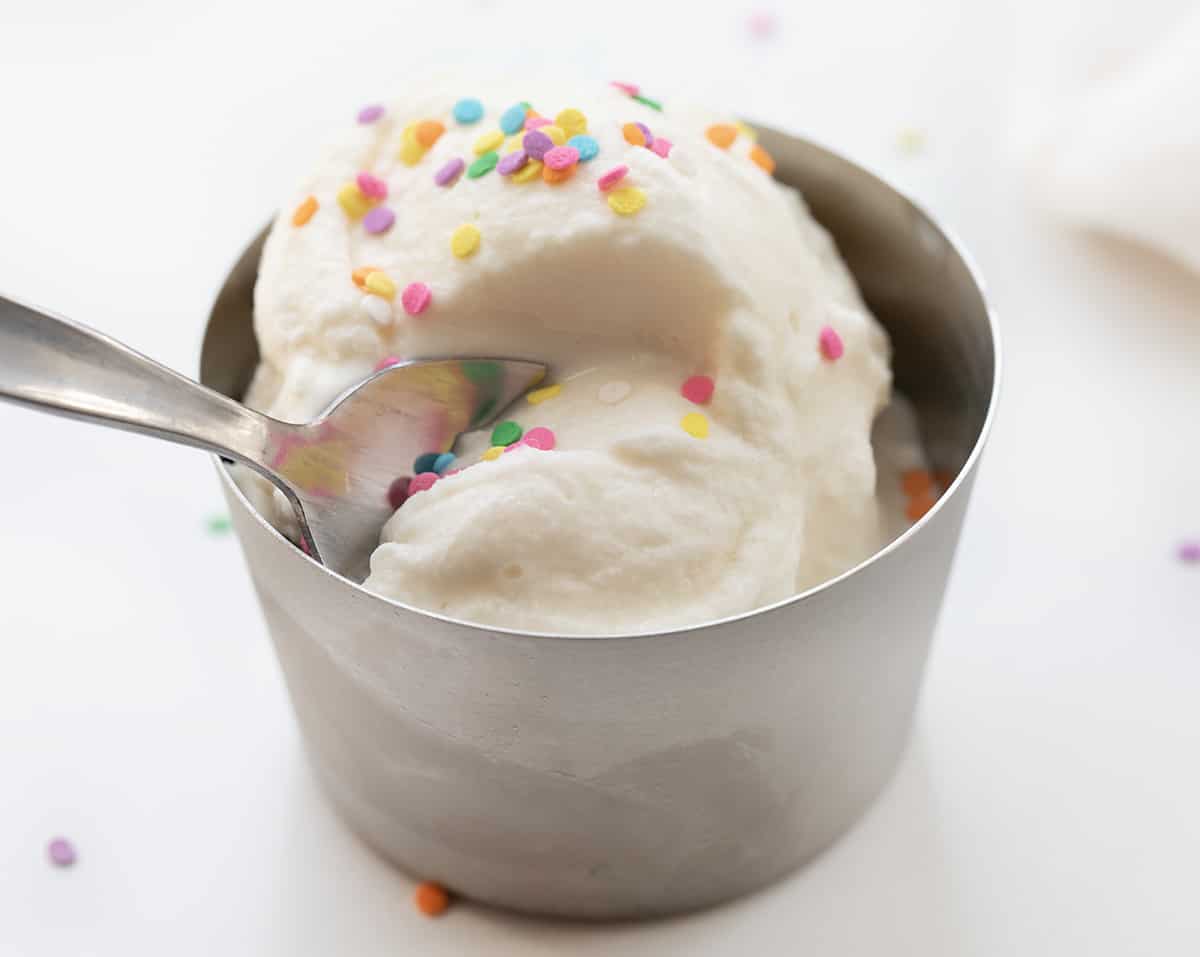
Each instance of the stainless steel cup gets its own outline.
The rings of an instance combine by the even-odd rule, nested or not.
[[[916,403],[927,448],[937,466],[956,473],[954,484],[924,520],[864,564],[807,593],[746,614],[672,632],[624,637],[567,637],[528,634],[467,624],[375,596],[313,562],[259,517],[220,466],[220,476],[315,771],[349,825],[377,851],[407,871],[483,902],[524,911],[581,918],[648,917],[711,905],[759,888],[811,858],[854,823],[889,778],[904,747],[951,561],[996,399],[999,343],[980,282],[956,243],[921,209],[870,173],[810,142],[763,128],[761,139],[778,161],[778,177],[802,190],[817,218],[831,231],[872,308],[888,328],[894,345],[896,385]],[[239,398],[258,358],[250,324],[226,306],[254,280],[258,251],[253,246],[231,273],[208,326],[202,365],[204,383]]]

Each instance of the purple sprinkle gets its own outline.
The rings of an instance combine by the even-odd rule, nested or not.
[[[503,157],[499,162],[497,169],[500,174],[505,176],[510,175],[523,168],[529,162],[529,156],[525,150],[519,149]]]
[[[379,120],[383,115],[385,111],[384,106],[377,104],[372,104],[364,107],[360,110],[357,116],[357,122],[361,124],[370,124]]]
[[[554,147],[554,143],[549,136],[536,129],[526,133],[522,141],[525,153],[530,157],[536,160],[541,161],[547,151]]]
[[[47,852],[50,860],[56,867],[68,867],[74,864],[77,858],[76,851],[69,841],[64,838],[58,837],[50,841],[47,847]]]
[[[1178,549],[1178,556],[1181,561],[1188,563],[1195,563],[1200,562],[1200,540],[1195,540],[1182,543]]]
[[[437,171],[434,176],[434,180],[437,185],[445,187],[453,184],[459,177],[465,168],[465,161],[461,158],[456,157],[450,160]]]
[[[371,234],[379,234],[387,232],[393,225],[395,220],[395,214],[389,207],[379,206],[368,211],[364,217],[363,224],[366,231]]]
[[[635,122],[635,124],[644,134],[646,141],[644,145],[648,148],[652,146],[654,141],[654,137],[649,128],[644,124],[640,122]]]

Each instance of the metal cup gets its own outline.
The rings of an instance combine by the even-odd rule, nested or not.
[[[916,405],[927,450],[937,467],[957,476],[934,509],[904,535],[855,569],[799,596],[738,616],[666,633],[602,638],[535,635],[468,624],[376,596],[308,559],[252,509],[221,465],[219,474],[316,774],[347,822],[373,848],[403,869],[479,901],[528,912],[582,918],[649,917],[712,905],[759,888],[802,864],[837,838],[860,816],[889,778],[904,748],[945,584],[997,396],[998,341],[981,283],[962,250],[924,211],[875,176],[815,144],[764,128],[760,140],[778,160],[777,177],[802,190],[816,218],[831,231],[871,307],[892,335],[896,384]],[[207,385],[239,398],[258,359],[246,316],[233,317],[221,304],[254,282],[259,251],[253,246],[230,274],[206,332],[201,378]]]

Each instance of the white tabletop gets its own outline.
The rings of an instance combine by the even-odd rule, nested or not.
[[[462,903],[437,922],[418,916],[410,901],[412,883],[361,847],[325,806],[303,761],[284,690],[234,539],[205,527],[223,509],[210,465],[196,453],[2,406],[0,605],[0,954],[131,955],[751,954],[1090,955],[1195,953],[1200,941],[1195,862],[1200,858],[1200,567],[1176,560],[1177,541],[1200,534],[1200,278],[1120,242],[1075,233],[1037,210],[1021,172],[1022,141],[1088,67],[1063,59],[1088,33],[1070,17],[1106,7],[1060,0],[981,7],[952,0],[883,5],[849,0],[802,15],[786,3],[669,6],[623,0],[575,7],[501,0],[301,4],[214,0],[199,4],[54,0],[0,12],[0,286],[99,327],[179,369],[194,371],[203,319],[224,269],[310,159],[321,137],[364,102],[466,60],[498,69],[570,61],[578,71],[701,96],[817,137],[886,172],[954,227],[979,259],[1002,317],[1008,364],[1001,416],[972,503],[910,750],[893,784],[856,830],[803,872],[736,905],[657,924],[595,927],[533,922]],[[1162,29],[1172,3],[1142,2],[1124,41]],[[44,844],[62,833],[80,852],[73,869],[51,868]],[[773,8],[778,20],[765,38],[751,35],[748,15]],[[908,127],[925,133],[924,148],[906,153],[896,139]]]

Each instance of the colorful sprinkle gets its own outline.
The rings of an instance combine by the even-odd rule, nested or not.
[[[232,527],[231,519],[227,516],[221,515],[216,515],[208,518],[206,525],[210,534],[217,535],[223,535],[230,531]]]
[[[482,155],[497,149],[503,144],[505,138],[503,133],[498,130],[493,130],[478,137],[473,146],[473,151],[477,156]]]
[[[623,401],[632,393],[632,385],[628,381],[620,380],[612,380],[602,385],[597,392],[597,399],[605,404],[614,405]]]
[[[459,258],[466,258],[474,254],[480,245],[481,237],[480,231],[474,224],[466,223],[455,229],[451,237],[450,246],[454,255]]]
[[[499,159],[499,155],[494,149],[480,156],[468,167],[467,174],[468,178],[473,179],[479,178],[491,171],[496,167]]]
[[[571,166],[561,169],[554,169],[544,165],[542,172],[543,181],[549,184],[558,184],[564,182],[570,178],[573,174],[575,166]]]
[[[484,107],[480,100],[473,98],[463,98],[454,104],[452,111],[454,118],[459,124],[470,125],[479,121],[484,116]]]
[[[433,463],[432,470],[443,477],[456,460],[455,454],[451,452],[447,452],[439,454]]]
[[[374,372],[379,372],[392,366],[401,364],[403,360],[396,356],[388,356],[379,360],[374,367]]]
[[[364,287],[367,291],[390,301],[394,298],[396,289],[393,281],[387,274],[380,270],[375,270],[365,277]]]
[[[896,144],[899,151],[907,155],[916,155],[924,149],[926,144],[926,137],[923,131],[913,128],[907,128],[897,133]]]
[[[611,81],[611,85],[623,92],[627,95],[632,97],[638,95],[640,91],[639,85],[617,81]]]
[[[371,124],[377,121],[384,115],[385,109],[383,105],[377,104],[371,104],[361,108],[357,115],[357,122],[360,124]]]
[[[482,461],[493,461],[497,459],[503,454],[505,450],[503,446],[492,446],[482,453],[481,458]]]
[[[684,382],[681,388],[681,395],[689,401],[699,405],[706,405],[710,401],[714,391],[714,381],[707,375],[693,375]]]
[[[751,14],[748,19],[747,25],[751,34],[758,39],[765,39],[775,32],[777,25],[776,17],[772,12],[763,10]]]
[[[620,215],[627,216],[634,215],[644,207],[646,203],[645,193],[637,187],[622,187],[611,192],[607,199],[608,204],[613,211]]]
[[[654,141],[654,137],[648,126],[640,122],[635,122],[635,126],[641,130],[645,139],[644,145],[649,148],[651,147]]]
[[[462,173],[465,168],[465,162],[462,158],[456,157],[446,162],[434,175],[434,181],[439,186],[446,187],[452,185]]]
[[[337,200],[347,215],[354,219],[362,218],[371,208],[371,202],[361,191],[356,183],[346,183],[338,191]]]
[[[417,124],[414,133],[414,137],[419,144],[427,149],[433,146],[446,130],[444,124],[437,120],[427,119]]]
[[[387,491],[386,496],[390,507],[395,510],[400,508],[408,498],[411,479],[408,477],[400,477],[393,481],[390,485]]]
[[[560,146],[565,144],[567,137],[566,132],[556,125],[549,125],[541,128],[540,131],[550,138],[554,145]]]
[[[425,471],[417,474],[410,481],[408,491],[409,498],[417,493],[431,488],[441,478],[436,472],[430,471]]]
[[[744,121],[738,120],[734,124],[738,130],[740,135],[744,136],[751,141],[757,140],[758,136],[757,130],[744,122]]]
[[[574,148],[579,152],[579,162],[587,162],[595,158],[599,152],[599,142],[590,135],[582,134],[578,134],[573,136],[567,141],[567,145]]]
[[[506,155],[498,163],[497,170],[500,175],[509,176],[523,168],[529,160],[529,154],[523,149],[519,149]]]
[[[537,405],[555,397],[561,393],[562,389],[562,384],[556,384],[537,389],[527,393],[526,397],[530,404]]]
[[[412,282],[406,286],[401,295],[401,303],[406,313],[414,316],[423,313],[430,305],[432,298],[431,288],[423,282]]]
[[[819,331],[819,347],[824,358],[833,361],[841,358],[844,353],[844,346],[842,338],[831,326],[826,325]]]
[[[66,838],[56,837],[47,844],[47,854],[51,863],[58,867],[69,867],[76,863],[77,855],[75,848]]]
[[[645,146],[647,142],[646,134],[643,125],[631,122],[623,125],[622,130],[624,138],[629,144],[636,146]]]
[[[705,134],[708,140],[714,145],[725,150],[736,140],[738,133],[737,127],[729,124],[715,124],[708,127]]]
[[[393,317],[391,305],[386,299],[377,295],[369,294],[362,297],[361,306],[372,321],[381,326],[387,326],[391,324]]]
[[[931,494],[933,490],[933,480],[931,474],[926,469],[914,469],[903,472],[902,477],[902,489],[905,495],[911,497]]]
[[[557,146],[546,152],[543,158],[544,165],[549,169],[558,171],[570,169],[579,162],[580,154],[578,150],[569,146]]]
[[[629,171],[629,166],[622,164],[612,168],[606,172],[598,179],[597,184],[600,191],[607,191],[623,179]]]
[[[414,901],[417,908],[423,915],[430,917],[437,917],[444,913],[449,905],[449,896],[446,890],[436,883],[427,881],[418,885],[414,894]]]
[[[663,158],[667,158],[673,146],[672,142],[662,137],[656,137],[650,147],[653,152]]]
[[[654,110],[661,112],[663,108],[661,102],[644,96],[639,93],[632,95],[632,98],[636,101]]]
[[[388,194],[388,189],[385,181],[364,170],[356,176],[356,184],[363,195],[371,199],[381,200],[386,198]]]
[[[434,465],[441,452],[427,452],[417,457],[414,462],[413,467],[413,471],[417,474],[426,473],[434,471]]]
[[[545,133],[539,130],[533,130],[525,134],[522,140],[522,148],[532,158],[540,161],[547,151],[554,148],[554,143]]]
[[[507,109],[501,116],[499,123],[501,129],[507,134],[513,134],[522,129],[528,109],[527,104],[517,104]]]
[[[555,118],[555,125],[563,130],[568,137],[586,134],[588,130],[586,115],[576,108],[568,108],[559,112]]]
[[[708,420],[703,414],[696,412],[686,414],[681,420],[680,424],[684,431],[693,437],[699,439],[704,439],[708,437],[709,431]]]
[[[1195,563],[1200,562],[1200,540],[1183,542],[1179,547],[1177,553],[1180,560],[1186,563]]]
[[[360,288],[365,288],[365,283],[368,276],[372,273],[378,271],[379,267],[373,266],[361,266],[352,271],[351,277],[356,286]]]
[[[933,495],[929,494],[915,496],[910,499],[906,508],[906,515],[909,520],[913,522],[919,521],[934,505],[937,502]]]
[[[545,117],[533,114],[529,114],[524,122],[523,129],[527,131],[533,130],[542,127],[552,125],[552,121]]]
[[[749,153],[749,158],[757,165],[769,174],[773,174],[777,165],[772,155],[760,145],[756,143],[751,149]]]
[[[523,430],[520,424],[511,420],[506,420],[496,425],[491,434],[491,445],[496,446],[507,446],[521,439]]]
[[[389,207],[379,206],[368,211],[363,219],[363,225],[366,232],[370,234],[382,234],[391,229],[395,221],[395,214]]]
[[[297,206],[292,215],[292,223],[294,227],[299,227],[303,226],[309,222],[319,207],[318,201],[315,197],[310,195]]]
[[[407,166],[415,166],[424,156],[427,150],[417,140],[415,136],[415,124],[410,124],[402,133],[399,157]]]
[[[539,160],[531,159],[523,167],[511,176],[512,182],[521,183],[527,182],[538,177],[541,173],[543,165]]]
[[[551,429],[543,427],[536,427],[527,431],[521,440],[522,444],[543,451],[550,451],[556,448],[556,435]]]

